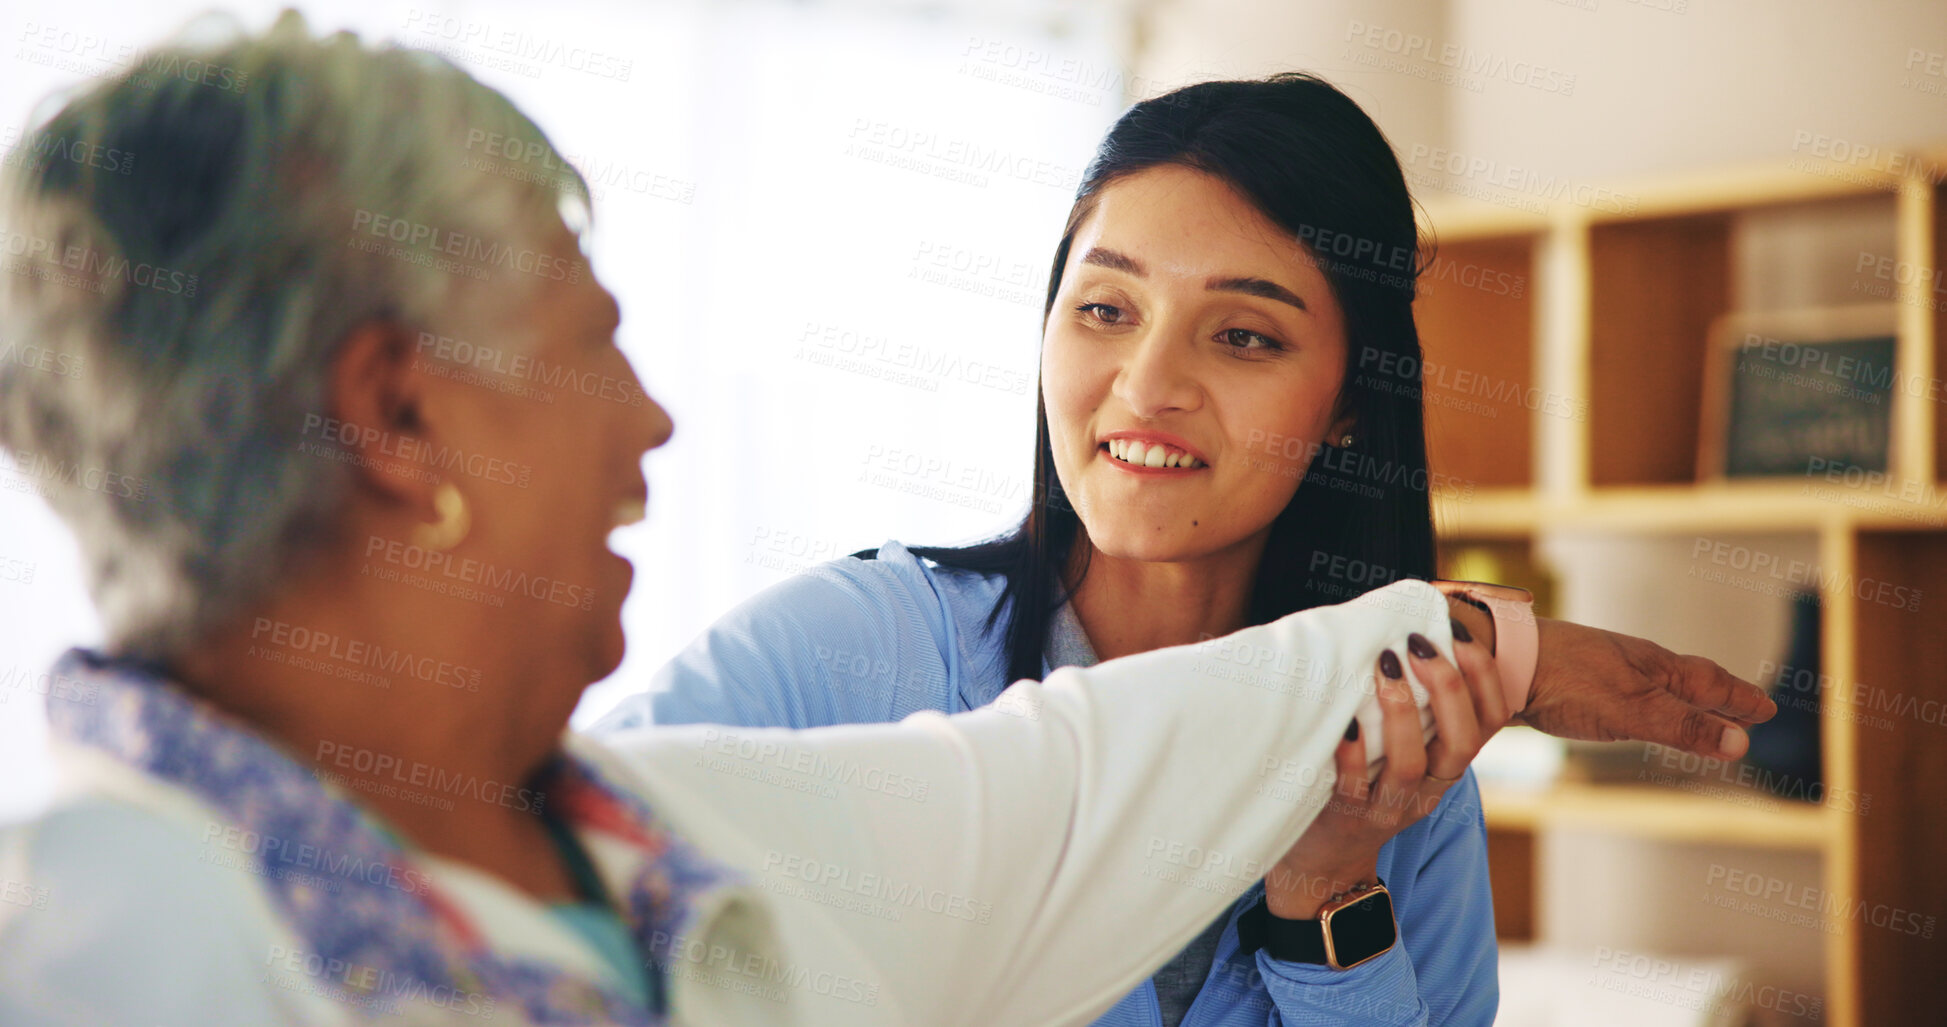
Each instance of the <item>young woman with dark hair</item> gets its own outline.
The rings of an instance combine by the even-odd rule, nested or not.
[[[885,547],[822,566],[764,592],[715,624],[601,726],[698,722],[800,727],[901,718],[920,709],[956,712],[994,703],[1010,682],[1148,650],[1209,639],[1307,608],[1343,602],[1386,580],[1434,577],[1435,551],[1419,380],[1377,372],[1421,365],[1412,307],[1420,251],[1412,201],[1393,151],[1374,123],[1342,92],[1310,75],[1286,74],[1261,81],[1204,82],[1136,105],[1110,130],[1088,170],[1054,256],[1045,313],[1032,506],[1020,526],[993,541],[962,548]],[[1485,739],[1522,707],[1536,673],[1536,626],[1496,624],[1506,694],[1491,686],[1434,694],[1431,742],[1406,702],[1402,654],[1384,653],[1373,676],[1383,713],[1350,725],[1338,755],[1339,791],[1304,838],[1273,867],[1242,865],[1159,838],[1130,862],[1198,888],[1222,878],[1263,878],[1154,976],[1123,998],[1098,1024],[1490,1023],[1497,1005],[1496,952],[1483,818],[1469,763]],[[1398,941],[1357,966],[1274,941],[1343,899],[1382,884],[1391,894]],[[1306,689],[1303,663],[1241,654],[1229,677],[1245,688]],[[1362,731],[1382,731],[1390,757],[1371,788],[1356,740]],[[1539,726],[1569,734],[1595,730],[1587,719]],[[1269,760],[1262,795],[1288,787]],[[1353,581],[1333,569],[1380,568]]]
[[[1299,312],[1297,331],[1259,333],[1257,342],[1242,341],[1250,325],[1224,325],[1229,338],[1212,348],[1268,368],[1299,361],[1289,350],[1331,344],[1344,358],[1329,425],[1338,431],[1282,434],[1270,422],[1246,424],[1238,473],[1255,475],[1278,505],[1276,515],[1245,534],[1263,549],[1242,580],[1249,598],[1245,623],[1261,623],[1286,613],[1343,601],[1366,587],[1315,572],[1319,565],[1379,568],[1374,585],[1404,577],[1433,578],[1435,558],[1423,416],[1417,380],[1377,374],[1369,369],[1419,366],[1420,344],[1412,314],[1418,253],[1415,213],[1398,162],[1380,130],[1349,97],[1317,77],[1292,72],[1265,80],[1200,83],[1135,106],[1110,130],[1088,170],[1054,256],[1045,313],[1050,351],[1058,356],[1067,318],[1101,322],[1100,311],[1056,310],[1076,240],[1112,184],[1155,170],[1214,191],[1220,183],[1283,234],[1280,256],[1313,265],[1328,292],[1312,298],[1311,306],[1335,305],[1341,339],[1279,338],[1283,335],[1321,335],[1318,311]],[[1009,673],[1016,678],[1038,673],[1052,614],[1066,596],[1063,585],[1079,589],[1100,546],[1074,544],[1082,527],[1051,444],[1048,392],[1066,382],[1065,365],[1050,375],[1044,355],[1042,404],[1038,408],[1032,508],[1018,529],[994,541],[965,548],[913,548],[912,553],[948,566],[1004,576],[1007,609]],[[1232,291],[1243,320],[1281,310],[1275,297]],[[1303,355],[1305,375],[1330,378],[1315,352]],[[1313,559],[1319,553],[1346,558],[1336,563]]]

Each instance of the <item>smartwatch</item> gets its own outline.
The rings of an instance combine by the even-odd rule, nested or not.
[[[1263,895],[1238,920],[1239,943],[1248,953],[1261,949],[1274,958],[1289,962],[1322,964],[1339,971],[1356,967],[1390,951],[1397,939],[1396,923],[1389,892],[1381,879],[1376,885],[1364,886],[1324,904],[1316,919],[1291,920],[1278,917],[1271,913]]]

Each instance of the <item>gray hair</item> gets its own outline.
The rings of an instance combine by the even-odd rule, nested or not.
[[[301,453],[305,416],[322,410],[335,347],[357,325],[377,318],[436,332],[486,316],[462,301],[487,292],[420,252],[375,254],[358,245],[375,220],[475,239],[539,241],[552,226],[586,217],[587,183],[511,102],[439,56],[394,46],[368,46],[349,33],[314,38],[301,16],[287,11],[261,36],[228,31],[219,46],[189,42],[208,22],[132,62],[129,72],[84,88],[17,147],[5,187],[0,342],[29,341],[42,357],[0,363],[0,445],[77,536],[110,650],[144,658],[165,658],[263,599],[300,558],[333,541],[352,473],[346,461]],[[483,174],[480,139],[517,158]]]

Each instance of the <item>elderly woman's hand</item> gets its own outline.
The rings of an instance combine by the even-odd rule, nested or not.
[[[1544,617],[1538,620],[1541,646],[1530,700],[1516,719],[1557,737],[1598,741],[1639,740],[1657,743],[1699,755],[1735,759],[1743,756],[1749,745],[1744,728],[1771,718],[1778,707],[1756,686],[1737,678],[1712,661],[1699,656],[1680,656],[1648,640]]]

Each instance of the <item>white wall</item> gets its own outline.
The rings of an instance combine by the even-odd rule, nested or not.
[[[1933,0],[1584,0],[1315,0],[1157,0],[1145,9],[1135,70],[1141,78],[1163,86],[1214,74],[1233,76],[1297,68],[1322,73],[1364,104],[1406,159],[1416,146],[1439,148],[1541,174],[1600,183],[1786,156],[1802,132],[1885,149],[1941,141],[1947,137],[1947,71],[1935,58],[1947,49],[1947,5]]]
[[[1361,27],[1380,27],[1431,39],[1445,37],[1446,5],[1409,0],[1152,0],[1139,15],[1134,67],[1147,96],[1190,82],[1213,78],[1255,77],[1289,69],[1319,73],[1361,103],[1399,149],[1413,143],[1444,146],[1449,120],[1447,88],[1437,82],[1358,62],[1369,50],[1349,40]]]
[[[1910,51],[1947,51],[1947,5],[1932,0],[1601,0],[1593,12],[1553,0],[1453,0],[1448,18],[1454,40],[1463,46],[1518,55],[1536,54],[1577,77],[1572,96],[1559,97],[1513,87],[1451,95],[1449,138],[1455,148],[1565,176],[1606,180],[1787,156],[1799,131],[1873,145],[1906,146],[1947,140],[1947,77],[1906,72]],[[1909,88],[1909,78],[1933,89]]]

